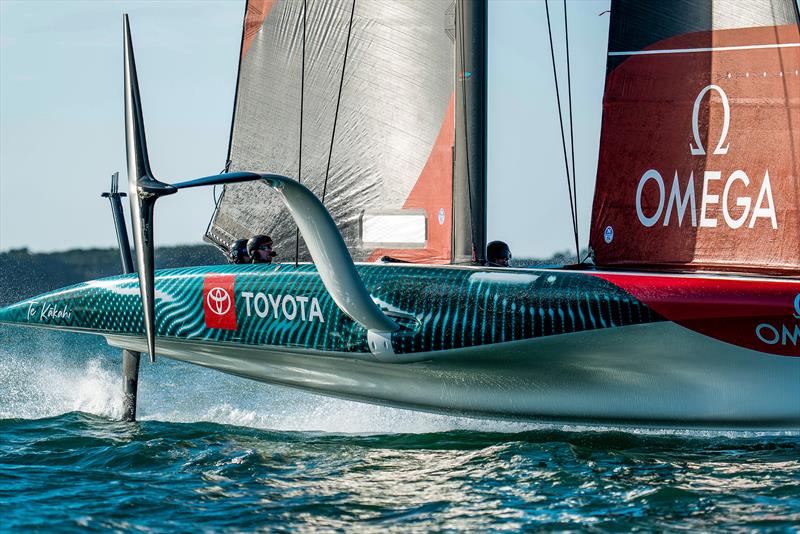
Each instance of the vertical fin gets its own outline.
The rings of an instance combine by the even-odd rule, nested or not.
[[[173,186],[160,182],[153,177],[148,157],[143,116],[128,16],[124,14],[124,82],[126,145],[131,213],[136,254],[136,266],[138,272],[148,350],[151,362],[155,359],[154,256],[153,231],[153,214],[155,202],[159,196],[177,192]]]

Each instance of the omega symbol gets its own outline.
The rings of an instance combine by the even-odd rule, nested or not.
[[[607,226],[604,231],[604,239],[605,243],[609,244],[613,241],[614,235],[614,231],[612,226]]]
[[[722,155],[727,154],[729,145],[722,146],[727,137],[730,121],[730,108],[727,96],[723,89],[716,85],[709,85],[700,91],[694,103],[692,115],[692,127],[694,139],[697,147],[693,146],[690,142],[690,150],[692,155],[705,155],[706,152],[700,139],[699,124],[699,115],[700,105],[706,93],[712,90],[716,91],[721,97],[723,108],[723,127],[719,141],[713,153],[715,155]]]
[[[229,293],[224,288],[214,287],[207,293],[206,302],[209,309],[214,313],[221,316],[227,314],[231,306],[231,301]]]

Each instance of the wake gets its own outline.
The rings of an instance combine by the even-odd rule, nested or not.
[[[336,399],[255,382],[160,357],[153,366],[144,357],[140,368],[138,419],[186,423],[207,422],[282,431],[314,431],[340,433],[427,433],[461,429],[508,432],[517,432],[534,428],[531,424],[464,418],[424,413]],[[3,327],[3,345],[0,349],[0,419],[39,419],[78,411],[116,420],[122,416],[122,393],[121,360],[118,350],[106,346],[94,337],[71,334],[48,333],[30,340],[28,330]]]
[[[337,399],[251,381],[160,357],[153,366],[144,357],[141,365],[139,387],[138,419],[182,423],[208,422],[267,430],[365,434],[431,433],[461,430],[508,433],[542,430],[557,430],[569,432],[614,431],[653,435],[680,435],[688,437],[745,436],[764,435],[759,433],[743,432],[622,428],[592,425],[518,422],[448,416],[393,408]],[[0,326],[0,419],[39,419],[79,411],[111,419],[119,419],[122,414],[121,358],[118,350],[107,346],[97,337],[47,332],[30,338],[30,330]]]

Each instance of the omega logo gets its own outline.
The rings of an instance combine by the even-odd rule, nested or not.
[[[777,214],[770,181],[769,172],[766,168],[755,201],[753,197],[754,190],[748,191],[751,181],[745,170],[735,169],[729,173],[721,192],[713,192],[714,182],[721,181],[723,176],[721,171],[705,170],[702,177],[702,191],[699,201],[700,207],[698,211],[695,187],[695,176],[691,170],[683,186],[679,171],[675,169],[671,187],[667,192],[667,183],[658,169],[650,168],[641,175],[636,191],[636,212],[641,225],[650,228],[661,222],[664,227],[670,226],[674,220],[680,228],[688,211],[690,226],[714,228],[719,225],[718,215],[721,211],[723,223],[733,230],[743,227],[754,228],[761,218],[774,230],[778,229]],[[692,116],[692,132],[695,144],[689,143],[691,156],[706,156],[706,151],[700,139],[699,110],[705,95],[713,90],[720,96],[723,109],[722,133],[712,155],[727,155],[730,143],[726,144],[730,125],[731,113],[728,97],[720,86],[708,85],[701,90],[694,101]],[[657,189],[658,203],[654,212],[646,213],[641,201],[644,191],[650,181]],[[721,204],[721,209],[708,208]],[[734,191],[740,194],[734,197]]]
[[[223,315],[227,314],[231,307],[231,301],[229,293],[224,288],[214,287],[207,293],[206,302],[210,310],[217,315]]]
[[[605,243],[609,244],[613,241],[614,235],[613,227],[611,226],[607,226],[604,231],[604,239]]]
[[[762,342],[768,345],[773,345],[780,344],[784,346],[789,345],[797,346],[800,339],[800,324],[789,325],[785,324],[774,325],[769,323],[762,323],[756,326],[755,332],[758,339]],[[800,320],[800,293],[794,298],[794,310],[793,317]]]
[[[729,146],[721,147],[727,137],[730,121],[730,108],[727,96],[723,89],[716,85],[710,85],[702,89],[696,98],[694,103],[692,115],[692,127],[694,139],[698,147],[694,147],[690,142],[690,150],[692,155],[705,155],[706,153],[700,140],[699,123],[699,115],[700,105],[706,93],[712,90],[716,91],[721,97],[723,108],[723,127],[719,141],[713,153],[715,155],[722,155],[727,154]]]

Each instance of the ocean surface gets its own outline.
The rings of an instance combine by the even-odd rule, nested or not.
[[[729,530],[798,532],[800,528],[800,435],[736,433],[614,428],[504,422],[447,417],[342,401],[248,381],[161,358],[153,365],[142,361],[138,423],[121,423],[120,354],[98,337],[0,326],[0,532],[117,530],[143,532],[254,531],[488,531],[532,529],[587,531]]]

